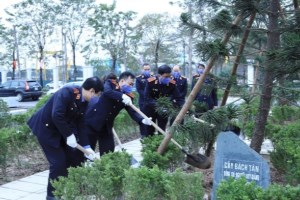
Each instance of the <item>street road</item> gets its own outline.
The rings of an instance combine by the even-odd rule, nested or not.
[[[20,102],[18,102],[16,97],[0,97],[0,99],[4,100],[7,104],[10,109],[10,112],[13,113],[21,113],[25,111],[30,108],[34,107],[37,103],[39,101],[34,101],[30,99],[25,99],[24,101]]]

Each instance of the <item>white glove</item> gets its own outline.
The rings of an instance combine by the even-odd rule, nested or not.
[[[123,94],[122,97],[122,102],[126,105],[132,105],[132,101],[130,97],[125,94]]]
[[[84,154],[85,157],[92,161],[94,161],[96,157],[96,153],[90,148],[86,148],[86,152],[87,150],[89,154]]]
[[[73,148],[76,148],[77,144],[77,142],[74,134],[71,134],[71,135],[67,137],[67,142],[66,140],[67,145]]]
[[[148,126],[152,125],[152,118],[150,117],[151,118],[146,118],[142,120],[142,123],[146,125],[150,125]]]

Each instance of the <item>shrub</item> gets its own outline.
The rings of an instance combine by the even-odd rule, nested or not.
[[[10,157],[11,152],[10,151],[9,146],[10,148],[10,138],[12,131],[12,129],[6,128],[1,128],[0,131],[0,165],[3,176],[6,177],[6,170],[8,165],[8,161]]]
[[[235,180],[232,176],[228,178],[230,179],[222,181],[219,185],[217,189],[217,193],[216,198],[218,200],[251,200],[262,199],[261,196],[262,198],[263,191],[261,187],[256,186],[254,182],[248,183],[245,177],[241,177],[241,178]]]
[[[179,170],[174,171],[176,172],[166,174],[164,180],[164,187],[166,191],[166,197],[171,200],[196,199],[203,199],[204,194],[204,190],[202,186],[202,174],[198,172],[192,173],[186,173]]]
[[[300,120],[290,124],[283,127],[278,133],[274,135],[273,139],[274,148],[275,150],[270,154],[271,160],[273,164],[276,168],[285,172],[289,183],[294,184],[300,184],[300,148],[299,144],[300,140]]]
[[[144,167],[140,167],[142,168],[135,169],[131,169],[125,172],[124,195],[126,200],[134,200],[138,199],[149,200],[164,199],[164,194],[165,194],[163,182],[163,176],[164,172],[155,167],[151,169]]]
[[[123,180],[125,176],[125,170],[130,168],[130,155],[124,152],[115,152],[102,155],[101,160],[97,160],[89,167],[84,167],[70,168],[68,172],[68,177],[61,177],[57,180],[53,181],[53,185],[55,189],[54,193],[56,197],[63,197],[63,199],[68,199],[72,200],[77,198],[84,199],[90,196],[92,196],[98,199],[114,199],[117,197],[122,195],[124,184],[123,186],[124,181]]]
[[[234,178],[230,177],[229,179],[221,182],[217,190],[217,199],[224,200],[258,200],[256,199],[263,200],[292,200],[299,199],[300,195],[300,185],[293,187],[289,185],[283,186],[275,184],[270,186],[264,190],[253,182],[250,183],[243,177],[235,180]]]
[[[130,168],[130,155],[124,152],[107,153],[101,157],[101,160],[97,160],[90,166],[83,166],[75,168],[69,168],[68,173],[68,177],[61,177],[57,180],[52,181],[55,190],[54,194],[58,198],[69,200],[78,199],[92,199],[113,200],[121,198],[128,200],[133,199],[141,199],[145,200],[164,199],[168,200],[185,199],[202,199],[204,192],[202,186],[202,173],[192,173],[188,174],[179,170],[178,170],[173,173],[161,170],[157,166],[150,169],[146,167],[137,168],[137,169]]]
[[[276,122],[279,122],[284,123],[286,121],[294,121],[298,119],[300,119],[300,109],[298,107],[294,106],[289,106],[286,105],[282,106],[274,106],[272,109],[272,114],[271,119]]]
[[[285,125],[292,123],[297,120],[300,119],[300,109],[294,106],[289,106],[286,105],[282,106],[274,106],[271,111],[272,114],[270,116],[268,120],[268,123],[265,130],[266,134],[271,140],[275,140],[279,139],[280,137],[279,133],[281,130],[281,129],[285,127]]]
[[[0,128],[7,127],[7,126],[10,121],[10,115],[9,112],[8,114],[9,110],[7,103],[4,100],[0,99]]]
[[[163,155],[161,155],[157,153],[157,149],[159,146],[161,142],[164,137],[163,135],[156,135],[148,137],[147,137],[142,140],[142,152],[143,160],[140,165],[146,166],[152,169],[155,165],[156,166],[161,169],[171,169],[183,162],[184,155],[178,147],[171,143],[170,142],[166,151],[165,151]]]
[[[178,170],[172,173],[170,173],[163,171],[156,167],[151,169],[144,167],[140,168],[127,170],[125,174],[125,182],[124,195],[126,200],[134,200],[138,199],[149,200],[158,200],[162,199],[166,200],[197,199],[203,199],[204,191],[202,185],[202,173],[193,173],[189,174]]]
[[[299,199],[300,195],[300,186],[294,187],[293,187],[289,185],[283,186],[275,184],[273,185],[272,185],[264,192],[263,199],[268,200],[294,200]]]

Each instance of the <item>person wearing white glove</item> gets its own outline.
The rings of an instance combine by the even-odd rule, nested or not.
[[[96,157],[96,153],[91,149],[90,145],[86,145],[88,146],[84,146],[84,147],[87,152],[88,153],[90,154],[84,154],[84,156],[88,159],[92,161],[94,161]]]
[[[123,94],[122,97],[122,102],[126,105],[132,105],[132,101],[130,97],[125,94]]]
[[[46,199],[49,200],[55,199],[53,194],[54,188],[52,185],[51,180],[56,180],[60,177],[66,177],[68,173],[68,168],[80,166],[85,161],[83,152],[73,148],[77,148],[77,142],[76,137],[78,137],[80,144],[84,146],[89,144],[88,137],[86,132],[81,131],[84,117],[89,101],[94,97],[99,96],[101,91],[104,89],[102,81],[97,77],[90,77],[83,82],[81,86],[70,86],[62,88],[49,97],[48,101],[37,111],[30,118],[27,123],[33,133],[36,137],[43,151],[45,156],[49,163],[49,174]],[[65,140],[65,143],[60,141]]]
[[[140,124],[145,124],[150,125],[152,120],[145,119],[132,108],[125,105],[131,105],[134,98],[133,88],[135,76],[131,72],[125,71],[120,74],[118,80],[116,75],[110,74],[106,77],[104,87],[104,92],[100,97],[98,102],[90,102],[88,106],[87,112],[85,116],[85,129],[87,129],[82,132],[88,133],[90,143],[89,144],[94,151],[98,145],[100,157],[106,153],[110,152],[114,152],[115,148],[113,133],[109,130],[112,130],[115,119],[121,110],[125,109],[133,120]]]
[[[73,148],[76,148],[77,147],[77,143],[76,138],[74,134],[70,134],[72,135],[68,136],[66,141],[67,145]]]
[[[142,121],[143,124],[151,126],[152,124],[152,118],[151,117],[149,118],[144,118]]]

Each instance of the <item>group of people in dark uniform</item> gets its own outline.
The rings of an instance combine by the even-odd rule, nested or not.
[[[53,193],[54,189],[50,180],[55,180],[60,176],[67,176],[67,168],[79,166],[87,159],[91,160],[95,160],[95,149],[98,141],[100,155],[114,151],[115,146],[112,131],[114,120],[121,110],[125,108],[133,120],[140,124],[141,138],[153,135],[155,130],[151,125],[152,121],[158,124],[165,131],[168,119],[158,113],[155,108],[158,99],[162,97],[167,97],[176,106],[181,107],[185,102],[188,87],[186,78],[180,74],[180,70],[179,66],[174,66],[173,70],[167,65],[163,65],[158,68],[158,75],[151,75],[151,68],[149,64],[144,64],[141,75],[137,76],[127,71],[121,73],[119,77],[113,74],[109,74],[103,82],[97,77],[93,77],[86,79],[81,87],[74,86],[70,87],[63,87],[51,96],[47,102],[29,119],[28,124],[34,134],[37,138],[42,148],[49,163],[49,180],[47,190],[47,200],[55,200]],[[134,95],[132,91],[134,83],[139,94],[139,109],[149,118],[144,118],[131,108],[132,102]],[[79,145],[83,146],[89,154],[85,154],[77,149]],[[211,95],[211,98],[216,98],[216,95]],[[217,100],[213,99],[214,105]],[[201,73],[196,76],[200,77]]]

